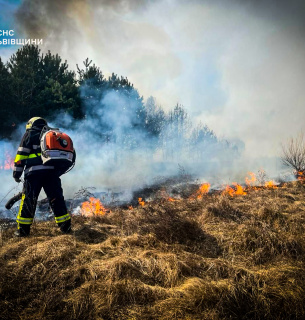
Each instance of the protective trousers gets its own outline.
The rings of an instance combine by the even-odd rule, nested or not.
[[[29,235],[31,226],[35,213],[38,197],[41,190],[43,188],[48,198],[50,205],[55,216],[55,220],[62,232],[67,233],[71,231],[71,218],[67,211],[67,208],[64,200],[62,187],[61,186],[61,180],[55,170],[42,170],[38,173],[25,177],[24,188],[20,206],[17,218],[18,228],[21,235]]]

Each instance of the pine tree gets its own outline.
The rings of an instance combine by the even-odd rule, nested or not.
[[[11,76],[6,67],[0,57],[0,118],[2,122],[0,129],[0,137],[1,139],[5,138],[9,138],[15,127],[18,120],[16,117],[15,106],[15,102],[13,96],[13,89],[12,80]]]
[[[52,55],[49,51],[46,55],[42,55],[38,46],[30,45],[26,45],[19,49],[10,59],[8,63],[8,69],[11,75],[14,89],[13,96],[16,103],[14,111],[19,122],[24,122],[34,116],[41,116],[50,119],[55,118],[61,111],[70,113],[74,117],[78,118],[82,116],[80,105],[80,99],[74,72],[68,71],[68,66],[66,62],[62,63],[61,58],[57,55]]]

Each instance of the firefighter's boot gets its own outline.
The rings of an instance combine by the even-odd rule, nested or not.
[[[18,229],[14,232],[14,237],[26,237],[30,235],[30,225],[22,225],[20,224]]]
[[[68,220],[61,223],[58,223],[58,225],[62,233],[66,234],[70,234],[72,232],[71,223],[71,219]]]

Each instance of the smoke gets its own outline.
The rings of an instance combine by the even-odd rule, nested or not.
[[[158,137],[150,135],[147,128],[149,116],[149,107],[143,108],[142,100],[138,98],[137,91],[133,89],[127,94],[122,90],[106,90],[101,98],[97,92],[93,97],[89,86],[83,85],[81,89],[84,105],[86,118],[76,123],[67,116],[61,116],[53,123],[68,128],[73,124],[74,129],[66,131],[73,139],[77,154],[76,168],[62,178],[65,183],[65,190],[70,194],[75,192],[75,181],[81,187],[94,187],[101,192],[109,189],[113,192],[121,192],[125,191],[130,195],[134,190],[153,183],[161,177],[166,178],[178,175],[182,167],[189,173],[200,177],[207,175],[209,171],[215,170],[224,159],[224,154],[232,159],[232,155],[237,156],[237,149],[232,148],[211,135],[210,140],[206,137],[198,142],[193,135],[194,129],[188,119],[183,120],[176,114],[177,121],[170,121],[170,116],[165,116],[167,120],[160,121],[158,125],[162,126],[161,131]],[[89,95],[91,99],[83,99]]]
[[[73,141],[77,155],[75,168],[70,172],[62,176],[62,183],[66,199],[72,199],[78,190],[85,188],[95,188],[95,192],[109,192],[109,194],[120,193],[120,200],[130,201],[133,191],[164,179],[178,176],[181,172],[181,168],[196,178],[211,182],[214,187],[230,182],[232,178],[242,182],[248,169],[241,166],[240,152],[243,148],[243,144],[240,140],[234,145],[225,140],[220,140],[206,127],[194,127],[183,109],[178,107],[157,124],[161,126],[159,137],[151,136],[147,128],[149,116],[152,118],[161,110],[156,107],[156,101],[149,99],[145,109],[135,89],[125,90],[106,89],[101,96],[98,90],[94,93],[86,83],[80,89],[86,116],[83,120],[76,121],[67,114],[61,114],[52,122],[48,124],[52,127],[59,127],[69,134]],[[0,170],[0,176],[5,188],[1,189],[0,200],[0,209],[18,188],[12,178],[12,170]],[[0,142],[2,158],[0,164],[5,162],[7,154],[14,156],[25,126],[21,125],[16,132],[16,142]],[[45,194],[41,192],[40,199],[44,198]],[[254,167],[247,161],[247,165]]]
[[[114,72],[128,77],[146,98],[151,95],[155,96],[165,109],[169,110],[178,102],[185,106],[194,121],[206,123],[219,135],[232,139],[243,139],[245,143],[245,154],[250,158],[272,157],[280,154],[280,143],[302,129],[305,112],[303,105],[305,91],[303,78],[305,69],[305,45],[304,36],[305,6],[303,1],[244,1],[236,0],[200,1],[196,0],[116,1],[79,0],[75,1],[52,1],[24,0],[17,13],[17,17],[21,28],[31,37],[44,39],[45,50],[50,49],[68,60],[72,67],[89,56],[107,74]]]
[[[195,159],[190,159],[187,147],[178,140],[170,139],[171,127],[165,128],[163,132],[167,138],[167,149],[175,158],[164,164],[163,144],[157,149],[152,140],[132,122],[138,105],[132,105],[119,93],[110,92],[96,102],[97,109],[86,105],[87,118],[77,124],[75,129],[68,132],[74,140],[78,156],[75,169],[62,178],[66,198],[74,195],[76,186],[119,189],[131,189],[153,181],[154,177],[178,174],[178,163],[190,171],[202,177],[215,172],[224,179],[235,180],[236,174],[240,174],[240,182],[247,171],[259,167],[269,170],[268,157],[278,156],[280,152],[280,143],[302,129],[305,110],[303,104],[305,92],[303,77],[305,72],[304,5],[303,1],[209,1],[160,0],[152,1],[99,1],[95,0],[59,1],[24,0],[16,13],[19,29],[29,37],[44,40],[44,51],[50,50],[68,61],[72,69],[88,56],[100,67],[105,75],[115,73],[126,76],[145,97],[155,96],[164,109],[169,110],[178,102],[185,106],[195,125],[201,121],[215,131],[216,135],[234,140],[243,140],[245,148],[245,158],[239,161],[222,147],[217,152],[209,146],[208,161],[200,161],[194,166]],[[7,170],[0,170],[1,180],[8,190],[16,185]],[[61,115],[53,124],[67,128],[75,124],[67,115]],[[15,143],[1,142],[1,148],[17,150],[19,136]],[[111,134],[118,138],[114,141],[106,141],[108,128]],[[117,107],[129,103],[129,108],[123,111]],[[274,171],[279,170],[279,165],[271,161]],[[1,48],[1,57],[7,54]],[[229,159],[225,166],[223,159]],[[87,92],[83,86],[83,96]]]
[[[14,146],[11,142],[7,141],[0,141],[0,179],[2,188],[0,188],[0,210],[2,209],[9,198],[20,191],[20,187],[17,184],[13,179],[12,175],[12,171],[9,167],[9,162],[7,162],[10,156],[15,153]],[[10,217],[9,213],[10,212],[5,212],[7,213],[6,217]],[[4,213],[0,211],[2,217]]]

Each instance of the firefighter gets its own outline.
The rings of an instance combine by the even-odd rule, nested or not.
[[[55,220],[62,232],[67,233],[71,233],[71,218],[69,214],[64,200],[60,177],[61,173],[52,166],[43,165],[41,157],[40,137],[43,127],[47,125],[46,120],[40,117],[33,117],[26,123],[26,131],[22,139],[14,162],[13,177],[16,182],[20,182],[24,170],[24,187],[18,214],[17,221],[18,228],[15,234],[18,237],[24,237],[29,235],[35,213],[38,197],[41,190],[43,188],[48,198],[50,205],[55,216]]]

